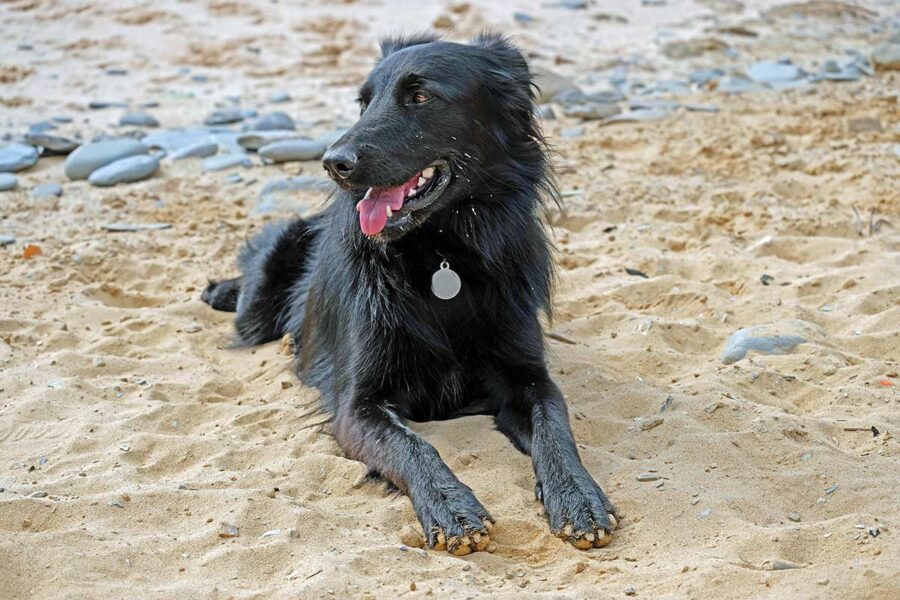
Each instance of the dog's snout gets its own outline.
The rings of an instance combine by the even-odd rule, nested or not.
[[[333,178],[340,179],[348,179],[351,175],[358,162],[358,155],[350,148],[340,147],[333,147],[327,151],[323,158],[323,166]]]

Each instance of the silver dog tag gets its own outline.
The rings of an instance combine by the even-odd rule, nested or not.
[[[457,296],[461,289],[461,280],[458,274],[449,267],[449,263],[444,259],[440,265],[440,269],[432,275],[432,283],[431,288],[434,295],[443,300],[448,300]]]

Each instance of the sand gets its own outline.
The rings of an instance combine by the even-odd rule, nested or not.
[[[202,174],[197,161],[166,162],[161,173],[148,181],[104,190],[64,179],[61,159],[45,159],[19,176],[19,191],[0,193],[0,233],[18,238],[0,256],[0,598],[526,597],[579,598],[900,598],[900,395],[900,190],[898,72],[849,83],[739,96],[700,91],[688,101],[718,107],[716,114],[680,110],[662,122],[605,125],[561,119],[546,122],[567,212],[552,211],[561,272],[552,331],[550,365],[571,406],[572,423],[584,462],[621,510],[620,529],[609,547],[582,553],[551,536],[534,499],[531,465],[482,417],[415,425],[497,519],[493,550],[461,558],[411,548],[418,526],[408,500],[363,480],[364,466],[343,456],[315,408],[317,394],[296,381],[281,343],[248,350],[230,349],[230,316],[211,311],[198,298],[207,278],[234,274],[233,255],[244,239],[273,216],[254,213],[255,197],[268,179],[320,173],[316,162]],[[717,24],[741,24],[763,35],[727,38],[743,56],[696,59],[738,64],[788,54],[805,64],[850,47],[867,48],[887,37],[870,23],[898,15],[890,2],[867,3],[880,17],[851,15],[821,1],[799,27],[824,34],[790,35],[794,16],[759,16],[773,1],[729,13],[737,3],[672,1],[659,8],[623,1],[589,9],[625,17],[628,22],[509,1],[462,10],[435,4],[348,2],[329,7],[293,2],[115,2],[17,0],[0,4],[0,131],[17,132],[56,113],[76,117],[59,131],[90,136],[113,129],[121,110],[87,111],[88,99],[160,101],[153,113],[167,127],[195,124],[227,95],[241,94],[246,105],[288,112],[314,135],[353,121],[353,88],[372,63],[377,38],[385,32],[423,28],[443,14],[460,39],[487,25],[511,33],[538,65],[556,69],[590,88],[587,76],[621,55],[646,57],[648,78],[680,65],[659,54],[660,41],[702,35]],[[752,355],[728,366],[718,359],[726,339],[739,328],[775,323],[808,339],[787,355]],[[103,223],[171,223],[167,230],[108,234]],[[34,200],[27,189],[48,180],[65,183],[62,199]],[[321,205],[322,195],[305,191],[295,195],[306,213]],[[518,24],[509,17],[516,8],[540,16],[540,26]],[[288,104],[268,105],[264,99],[277,88],[294,95]],[[575,125],[585,129],[578,138],[559,135]],[[127,68],[126,76],[105,75],[107,68]],[[28,243],[41,254],[23,258]]]

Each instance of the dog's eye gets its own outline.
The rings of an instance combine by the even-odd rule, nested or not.
[[[419,91],[414,94],[412,98],[412,102],[417,104],[421,104],[426,102],[431,99],[431,96],[424,92]]]

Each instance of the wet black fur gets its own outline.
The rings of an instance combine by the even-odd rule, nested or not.
[[[431,544],[441,530],[449,538],[482,529],[488,514],[469,489],[454,476],[431,445],[402,425],[405,419],[420,421],[446,419],[468,414],[493,414],[498,429],[521,451],[533,457],[539,499],[545,503],[552,530],[559,531],[567,524],[584,533],[609,528],[610,503],[580,462],[570,429],[563,396],[547,372],[541,314],[549,316],[553,276],[552,249],[541,221],[545,201],[557,198],[541,130],[535,119],[532,76],[520,52],[500,36],[484,35],[467,45],[444,42],[429,36],[389,39],[382,44],[382,57],[359,94],[364,108],[359,121],[329,152],[352,149],[360,158],[351,178],[342,182],[324,211],[312,218],[270,226],[251,240],[239,255],[239,278],[210,284],[202,297],[216,310],[236,310],[237,333],[245,344],[262,344],[290,334],[295,343],[298,377],[321,391],[323,409],[331,416],[334,435],[347,455],[362,461],[409,496]],[[453,180],[431,211],[415,220],[412,228],[388,239],[373,239],[362,234],[354,206],[368,187],[399,184],[438,158],[450,162]],[[431,277],[444,259],[462,277],[462,292],[452,300],[440,300],[430,292]],[[433,99],[422,105],[409,105],[410,93],[425,89]]]

